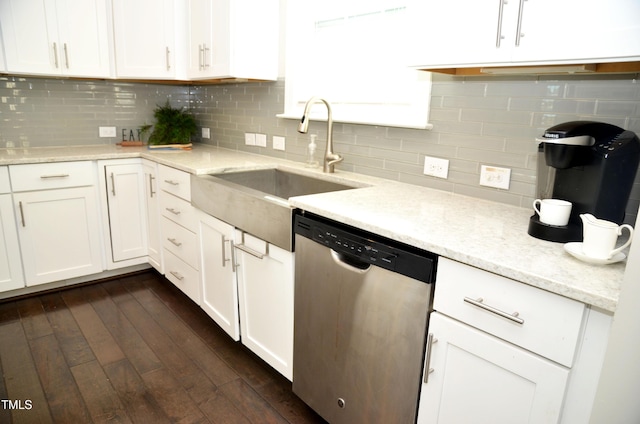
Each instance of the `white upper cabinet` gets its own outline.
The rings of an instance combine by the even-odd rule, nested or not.
[[[180,52],[177,48],[178,44],[176,40],[177,29],[181,29],[180,20],[182,5],[174,0],[113,0],[113,10],[116,71],[117,78],[150,79],[173,79],[179,77],[178,67],[180,62]]]
[[[232,78],[270,80],[278,79],[279,2],[274,0],[189,0],[187,4],[187,54],[188,58],[187,75],[188,79],[221,79]]]
[[[636,0],[611,0],[605,4],[594,0],[583,1],[573,0],[465,0],[461,2],[416,2],[414,13],[415,19],[411,31],[415,39],[422,40],[413,64],[421,68],[467,67],[475,66],[616,62],[640,60],[640,3]]]
[[[107,0],[1,0],[0,5],[0,23],[4,43],[7,71],[18,74],[43,75],[58,75],[80,77],[111,77],[111,66],[109,46],[110,30],[108,26],[108,15]]]

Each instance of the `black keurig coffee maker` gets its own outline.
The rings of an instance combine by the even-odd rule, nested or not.
[[[537,196],[541,199],[550,198],[566,200],[573,204],[568,226],[554,226],[541,222],[535,213],[530,219],[528,233],[537,238],[557,242],[582,241],[582,222],[579,215],[587,212],[599,218],[621,224],[625,216],[625,210],[640,160],[640,141],[635,133],[610,124],[587,121],[575,121],[557,125],[546,130],[543,136],[539,140],[538,153]]]

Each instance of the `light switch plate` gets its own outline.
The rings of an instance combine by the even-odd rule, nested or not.
[[[99,137],[102,138],[116,137],[116,127],[114,126],[100,126],[99,129]]]
[[[284,151],[285,149],[285,137],[279,136],[273,136],[272,143],[274,151],[275,150],[279,150]]]
[[[267,138],[266,134],[255,134],[255,144],[256,146],[265,147],[267,146]]]
[[[256,143],[255,133],[245,133],[245,145],[255,145]]]
[[[479,184],[485,186],[503,189],[509,189],[511,169],[484,165],[481,165],[481,169],[480,180]]]
[[[210,139],[210,128],[203,127],[202,130],[202,138],[205,139]]]

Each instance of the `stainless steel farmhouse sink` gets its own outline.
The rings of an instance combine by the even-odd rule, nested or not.
[[[357,188],[357,185],[350,185],[312,176],[305,175],[277,168],[222,173],[209,175],[191,176],[191,201],[194,206],[221,220],[284,249],[291,251],[293,247],[292,228],[292,216],[294,208],[289,205],[287,199],[296,196],[329,192]]]

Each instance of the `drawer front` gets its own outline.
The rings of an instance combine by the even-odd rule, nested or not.
[[[159,192],[159,204],[162,215],[175,222],[194,232],[197,232],[197,213],[195,208],[187,201],[181,198],[175,196],[164,191]]]
[[[200,293],[199,272],[169,251],[165,249],[164,256],[165,274],[166,278],[198,304],[200,304]]]
[[[582,303],[457,262],[443,258],[439,258],[433,309],[568,367],[572,365],[580,333],[585,307]]]
[[[158,165],[159,183],[160,190],[164,190],[185,200],[190,202],[191,198],[190,183],[190,174],[186,172],[163,165]]]
[[[11,165],[9,168],[11,178],[12,186],[14,192],[42,190],[73,187],[90,186],[95,185],[97,171],[95,171],[93,162],[89,161],[83,161],[79,162],[64,162],[40,164]]]
[[[11,188],[8,169],[6,166],[2,166],[1,168],[0,166],[0,194],[10,193],[11,192]]]
[[[199,257],[198,250],[197,235],[168,219],[163,218],[162,234],[163,236],[163,247],[171,252],[194,268],[199,270]]]

